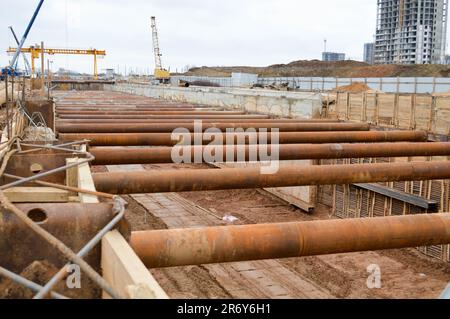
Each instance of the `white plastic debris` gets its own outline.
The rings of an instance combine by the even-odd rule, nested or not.
[[[239,220],[239,219],[231,215],[226,215],[223,217],[223,221],[227,222],[228,223],[233,223]]]

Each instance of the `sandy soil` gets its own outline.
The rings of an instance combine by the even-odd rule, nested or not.
[[[292,77],[370,77],[447,77],[450,72],[450,68],[445,65],[369,65],[365,63],[356,61],[348,61],[326,62],[315,60],[306,61],[302,60],[293,62],[286,64],[278,64],[265,67],[232,66],[228,67],[199,67],[190,69],[185,75],[206,76],[219,76],[217,77],[230,76],[234,72],[241,72],[258,74],[263,77]]]

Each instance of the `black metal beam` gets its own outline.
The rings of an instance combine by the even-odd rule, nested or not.
[[[426,199],[425,198],[387,187],[377,184],[353,184],[357,187],[391,198],[428,210],[433,211],[437,211],[439,208],[439,203],[435,201]]]

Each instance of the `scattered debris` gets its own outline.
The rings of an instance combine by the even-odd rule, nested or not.
[[[239,219],[231,215],[226,215],[223,217],[223,221],[227,222],[228,223],[233,223],[238,221]]]
[[[56,138],[55,134],[50,128],[46,127],[34,127],[30,126],[25,129],[24,135],[24,139],[28,141],[36,141],[51,142],[56,140]]]
[[[257,84],[253,84],[255,85],[251,86],[251,89],[256,89],[258,88],[267,89],[279,91],[288,91],[290,90],[289,86],[289,82],[282,83],[280,84],[276,84],[275,82],[269,85]]]

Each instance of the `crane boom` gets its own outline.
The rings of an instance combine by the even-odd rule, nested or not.
[[[156,17],[152,16],[151,18],[152,36],[153,40],[153,44],[155,60],[155,68],[158,69],[162,69],[162,62],[161,57],[162,55],[160,51],[159,41],[157,28],[156,23]]]
[[[26,71],[29,74],[31,74],[31,68],[28,60],[23,52],[22,53],[22,54]],[[15,40],[17,45],[19,45],[20,44],[15,32],[12,26],[9,26],[9,30],[10,29],[13,36]]]
[[[153,44],[155,63],[155,69],[154,73],[155,79],[159,81],[161,83],[169,83],[170,81],[170,72],[166,70],[162,67],[162,62],[161,58],[162,56],[160,48],[159,43],[158,33],[156,23],[156,17],[152,16],[151,18],[152,36],[153,40]]]
[[[16,63],[17,59],[26,40],[31,29],[32,25],[33,25],[40,10],[43,4],[44,0],[40,0],[39,4],[34,13],[20,42],[18,45],[18,47],[15,52],[10,64],[10,68],[12,69]]]

